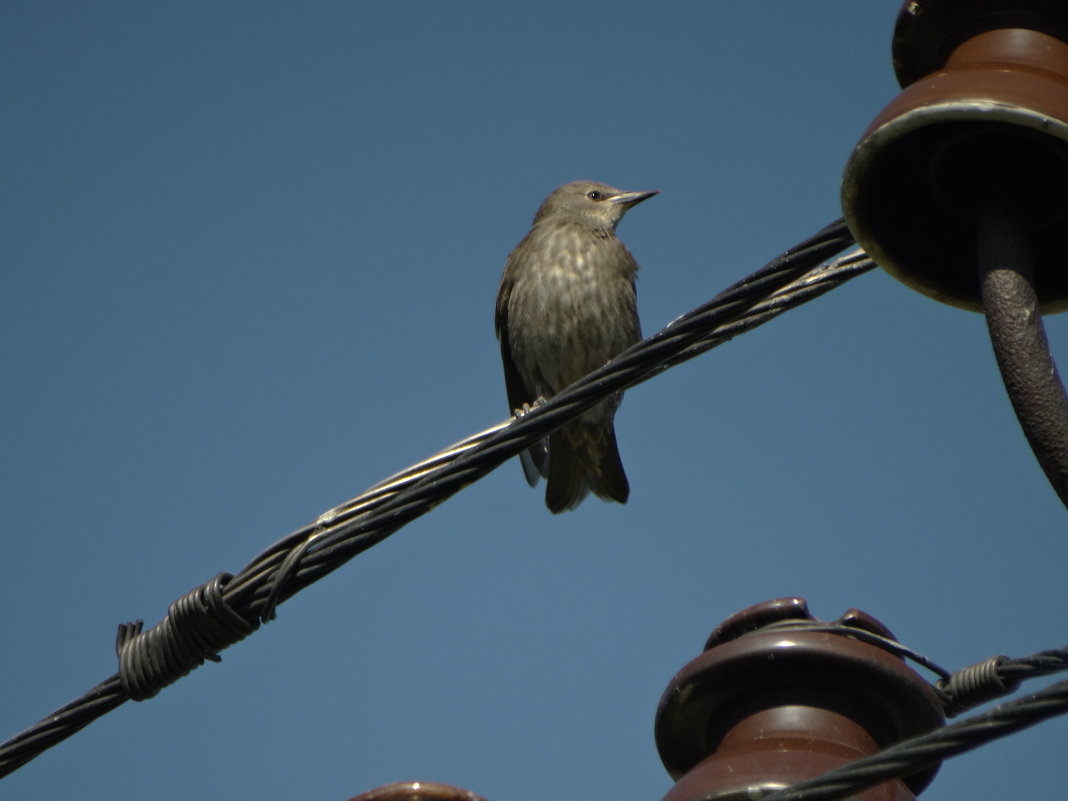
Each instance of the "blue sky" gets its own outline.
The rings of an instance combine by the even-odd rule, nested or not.
[[[544,196],[559,183],[584,177],[663,194],[629,213],[619,232],[640,263],[639,308],[648,334],[837,217],[841,170],[862,130],[896,91],[888,50],[898,2],[725,2],[700,3],[182,3],[9,3],[0,14],[0,77],[5,109],[0,156],[0,370],[0,502],[7,535],[0,576],[5,738],[114,673],[113,629],[127,619],[158,620],[173,599],[222,570],[236,572],[264,546],[387,475],[508,415],[492,315],[500,269]],[[1,782],[2,798],[186,799],[211,786],[215,798],[342,799],[394,779],[439,779],[499,801],[590,796],[655,800],[671,787],[653,746],[652,721],[661,692],[721,619],[754,602],[799,593],[828,620],[855,606],[883,620],[902,640],[952,669],[1001,653],[1019,656],[1064,643],[1065,515],[1016,426],[979,316],[934,303],[877,271],[628,393],[616,422],[633,496],[625,508],[590,500],[574,513],[552,517],[511,462],[280,608],[278,620],[146,704],[128,703]],[[1061,788],[1065,721],[1055,721],[946,764],[925,799],[1001,798],[1025,786],[1040,796]],[[1068,352],[1065,320],[1047,319],[1055,354]]]

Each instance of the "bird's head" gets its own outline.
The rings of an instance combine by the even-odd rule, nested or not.
[[[627,210],[637,204],[659,193],[660,190],[630,192],[617,189],[602,183],[590,181],[576,181],[559,186],[546,198],[534,218],[534,224],[548,220],[586,224],[595,229],[613,232]]]

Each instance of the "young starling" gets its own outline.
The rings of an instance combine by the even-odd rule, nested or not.
[[[497,296],[495,323],[503,360],[508,401],[517,413],[543,398],[548,399],[641,339],[635,292],[636,261],[614,232],[625,211],[659,192],[625,192],[597,182],[577,181],[559,187],[545,199],[535,216],[531,230],[508,256]],[[534,487],[540,477],[547,477],[545,504],[554,513],[575,508],[591,490],[602,499],[626,503],[630,489],[619,455],[612,421],[623,394],[617,392],[520,455],[527,482]]]

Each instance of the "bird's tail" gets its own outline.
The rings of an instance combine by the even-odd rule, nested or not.
[[[622,464],[613,426],[608,425],[607,438],[600,460],[599,469],[595,472],[590,472],[590,486],[595,495],[603,499],[625,504],[629,497],[629,483]]]
[[[575,509],[591,490],[600,498],[625,503],[629,495],[629,486],[619,454],[613,427],[574,423],[551,435],[549,450],[548,479],[545,498],[546,506],[554,513]]]

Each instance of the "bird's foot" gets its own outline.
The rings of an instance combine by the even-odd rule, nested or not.
[[[546,402],[546,398],[544,396],[540,396],[531,403],[525,403],[520,407],[513,410],[514,417],[518,419],[529,413]]]

